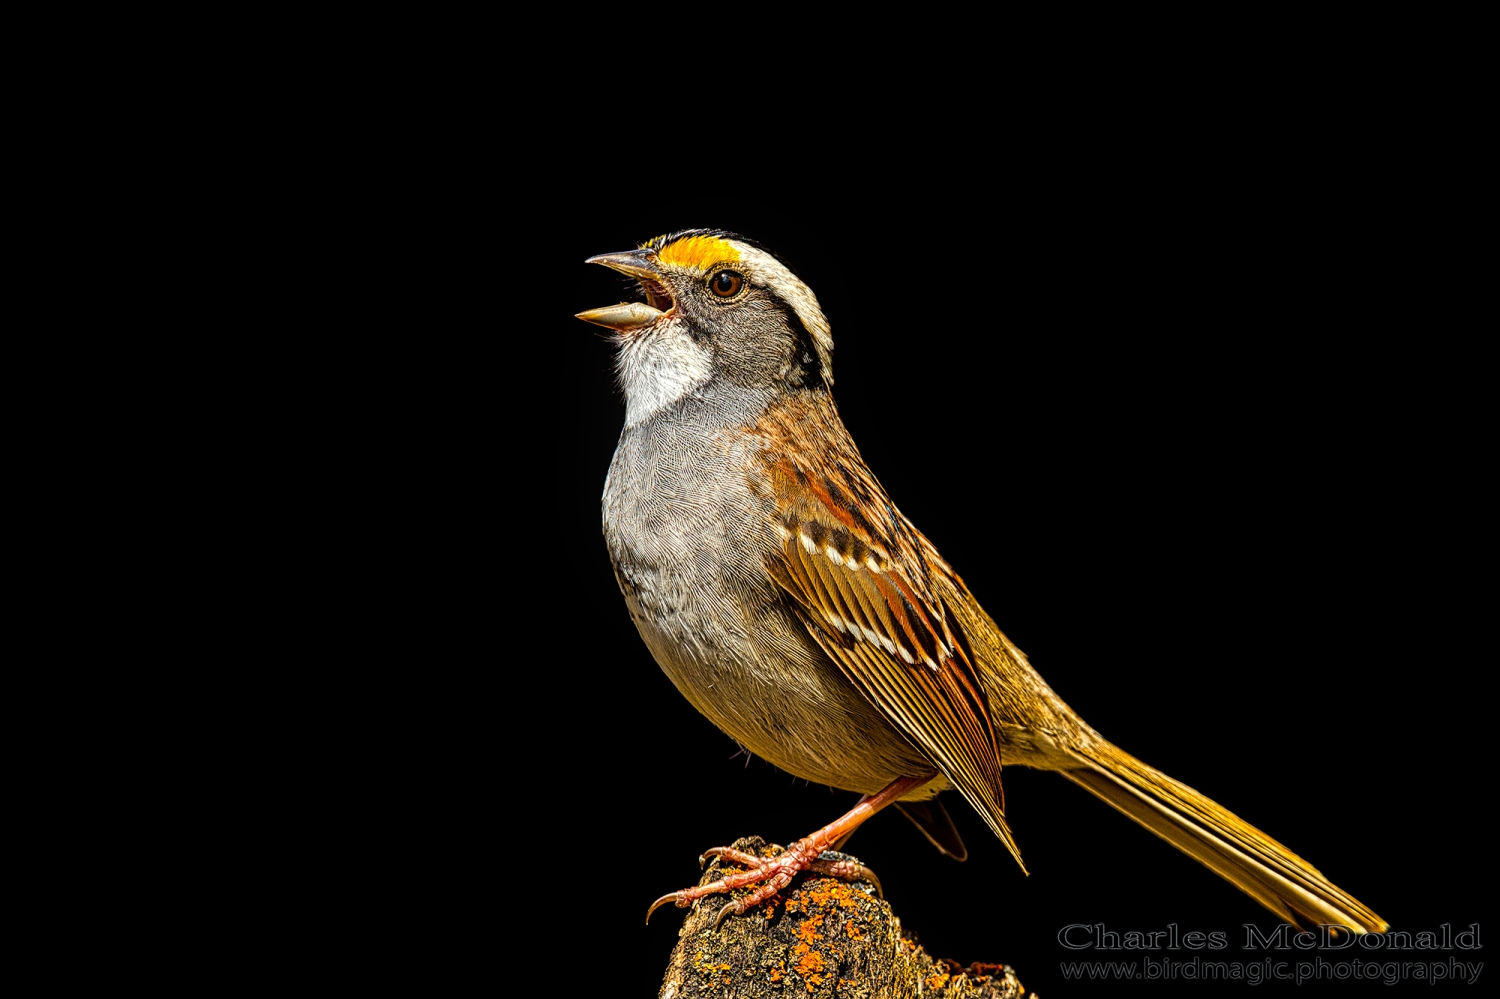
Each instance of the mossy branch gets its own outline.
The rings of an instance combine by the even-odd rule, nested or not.
[[[791,996],[830,999],[1016,999],[1026,994],[1011,967],[995,964],[960,968],[956,962],[934,959],[905,933],[899,920],[870,884],[845,882],[818,876],[801,876],[769,902],[741,916],[730,915],[716,931],[712,923],[730,896],[711,895],[695,903],[683,924],[659,993],[659,999],[786,999]],[[737,849],[763,857],[774,854],[760,837],[749,837],[732,844]],[[705,884],[740,868],[713,861],[699,883]]]

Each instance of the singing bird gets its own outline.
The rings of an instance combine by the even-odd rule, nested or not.
[[[749,868],[711,884],[670,893],[650,908],[755,884],[756,888],[718,914],[744,913],[808,868],[845,875],[867,874],[846,861],[820,858],[878,810],[895,802],[940,849],[962,860],[966,851],[936,793],[956,789],[1020,863],[1021,854],[1005,818],[1001,767],[1019,765],[1058,772],[1216,872],[1288,923],[1341,925],[1357,933],[1384,931],[1387,923],[1287,848],[1203,795],[1113,746],[1067,707],[1006,637],[931,543],[900,513],[861,457],[833,402],[832,332],[813,292],[775,254],[747,238],[720,230],[686,230],[655,238],[636,249],[588,258],[638,281],[643,300],[594,309],[578,317],[612,330],[627,416],[601,500],[604,534],[620,590],[644,642],[675,686],[698,710],[748,750],[799,777],[866,795],[853,810],[769,860],[718,847],[709,851]]]

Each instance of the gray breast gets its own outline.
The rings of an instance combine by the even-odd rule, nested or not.
[[[737,430],[746,416],[697,396],[678,401],[652,418],[624,430],[612,463],[603,498],[604,533],[621,591],[642,638],[665,673],[699,711],[751,751],[797,776],[871,794],[897,775],[921,772],[923,759],[848,682],[810,636],[766,570],[765,561],[781,544],[770,491],[759,484],[758,437]]]
[[[620,584],[639,626],[657,658],[681,659],[680,650],[692,651],[680,668],[717,671],[751,664],[748,611],[775,595],[761,563],[775,535],[763,490],[753,490],[757,438],[739,431],[715,401],[690,396],[624,431],[613,459],[603,498],[604,533]]]

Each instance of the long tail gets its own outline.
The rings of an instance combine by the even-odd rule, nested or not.
[[[1226,879],[1287,922],[1297,925],[1332,924],[1346,927],[1357,933],[1385,931],[1388,924],[1363,904],[1328,881],[1320,872],[1276,841],[1191,788],[1150,767],[1108,743],[1074,751],[1082,766],[1060,772]]]

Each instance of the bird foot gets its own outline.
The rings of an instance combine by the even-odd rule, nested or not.
[[[773,857],[761,857],[728,847],[716,847],[706,850],[699,863],[711,858],[742,866],[748,870],[734,872],[707,884],[670,893],[655,901],[647,912],[647,922],[656,910],[669,902],[680,908],[689,908],[697,899],[751,885],[755,888],[744,897],[731,901],[720,910],[714,922],[715,930],[730,913],[740,915],[771,897],[788,884],[797,873],[808,871],[845,880],[870,882],[881,895],[881,885],[875,874],[852,857],[829,850],[824,829],[797,842]]]
[[[872,871],[845,855],[832,852],[836,846],[845,842],[858,826],[881,809],[915,789],[931,781],[934,774],[898,777],[877,794],[865,796],[847,813],[773,857],[763,858],[729,847],[718,847],[705,851],[704,857],[715,857],[750,868],[726,876],[708,884],[671,893],[655,901],[647,912],[647,922],[655,910],[668,902],[685,909],[700,898],[750,885],[757,885],[749,894],[726,905],[714,920],[716,930],[729,913],[741,914],[773,895],[788,884],[794,875],[802,871],[812,871],[841,879],[869,881],[883,895],[879,882]]]

